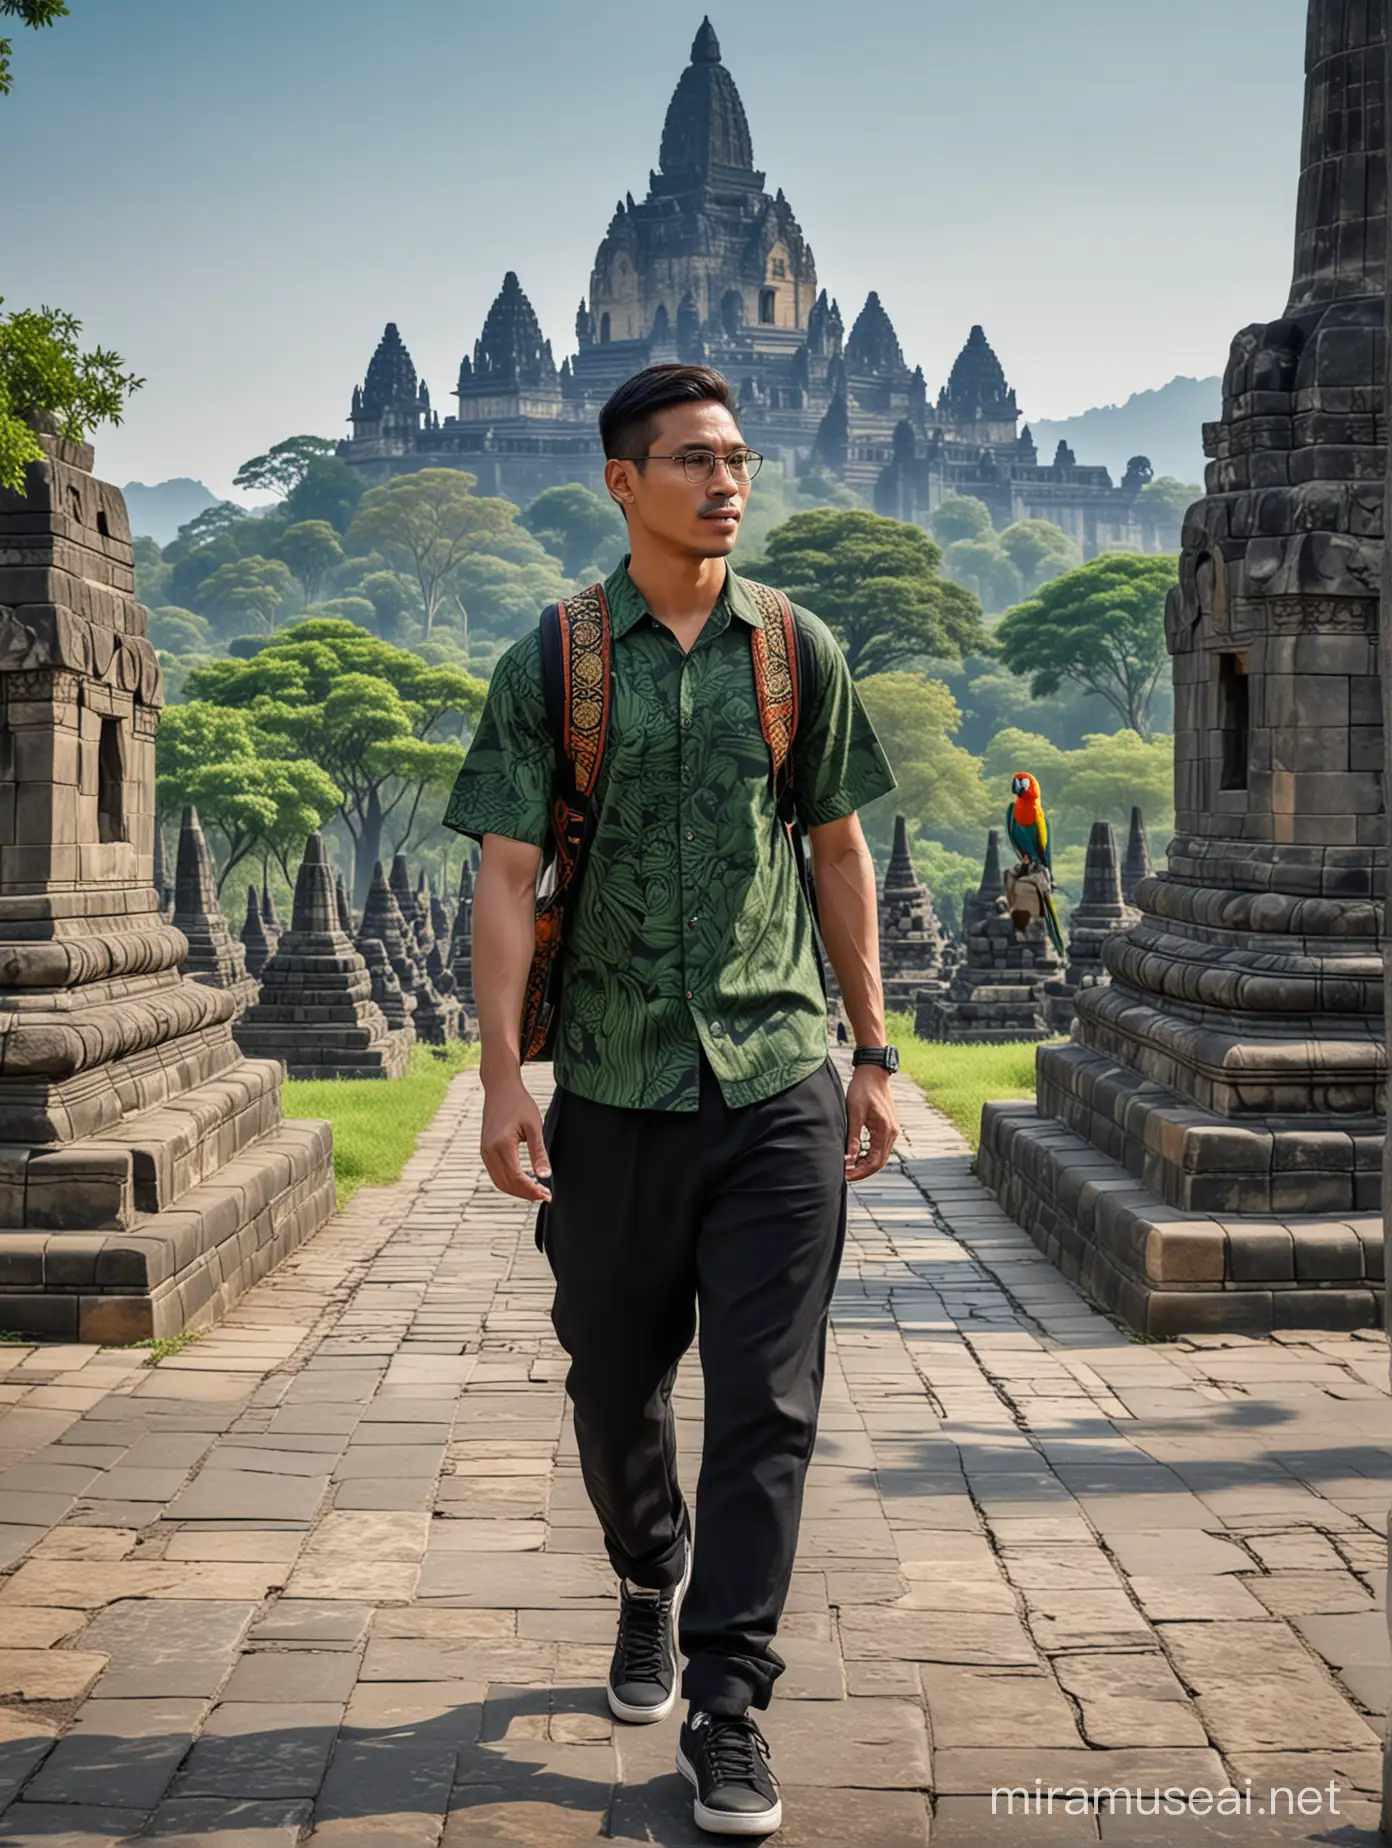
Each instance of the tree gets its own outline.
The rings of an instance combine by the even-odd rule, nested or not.
[[[958,541],[984,538],[994,531],[989,507],[976,496],[953,494],[946,497],[929,518],[933,536],[944,548]]]
[[[396,639],[406,635],[408,620],[419,610],[415,587],[397,572],[377,570],[364,575],[357,584],[357,593],[369,601],[374,611],[376,631],[388,640]]]
[[[286,499],[302,480],[313,462],[334,456],[336,446],[331,440],[301,434],[274,445],[266,454],[252,458],[240,467],[234,479],[234,485],[245,490],[270,492],[278,499]]]
[[[326,520],[340,535],[346,533],[363,496],[365,484],[357,471],[334,454],[312,460],[286,498],[283,511],[291,523],[313,520]]]
[[[326,520],[300,521],[289,526],[276,543],[275,556],[285,563],[300,582],[306,605],[314,601],[326,575],[343,559],[343,551],[333,527]]]
[[[1138,511],[1155,517],[1160,543],[1165,550],[1178,550],[1184,516],[1191,505],[1204,497],[1205,490],[1201,486],[1183,483],[1173,476],[1161,476],[1149,482],[1139,490],[1136,503]]]
[[[74,442],[83,442],[94,427],[104,422],[121,424],[128,399],[145,381],[124,370],[124,363],[115,352],[98,347],[84,353],[80,346],[81,324],[72,314],[46,307],[0,315],[0,487],[23,494],[26,467],[43,455],[34,433],[35,427]]]
[[[868,714],[892,767],[899,787],[870,805],[868,812],[876,820],[900,811],[933,835],[972,840],[987,820],[987,800],[979,762],[952,740],[961,723],[961,714],[947,686],[920,673],[899,671],[872,675],[858,684]]]
[[[192,803],[220,852],[219,890],[236,867],[250,858],[264,866],[273,858],[290,880],[290,857],[338,806],[341,793],[316,763],[275,755],[274,745],[248,712],[223,709],[196,699],[168,710],[157,738],[157,817],[177,812]]]
[[[293,593],[294,581],[287,565],[280,560],[253,556],[220,565],[202,584],[198,593],[200,612],[214,619],[225,633],[252,625],[274,632],[279,611]]]
[[[163,606],[150,612],[148,634],[150,642],[159,651],[180,654],[210,650],[212,643],[211,626],[205,618],[191,611],[173,606]]]
[[[515,522],[518,510],[505,500],[473,495],[476,477],[461,470],[432,468],[399,477],[366,493],[347,535],[351,545],[363,550],[377,549],[417,584],[424,616],[424,635],[429,638],[455,572],[467,557],[507,531]]]
[[[999,544],[1019,573],[1024,590],[1032,592],[1045,582],[1081,565],[1082,554],[1076,542],[1059,527],[1044,519],[1024,519],[1012,523],[999,534]]]
[[[467,620],[470,637],[514,639],[533,625],[546,605],[566,596],[571,586],[558,562],[544,553],[542,563],[518,564],[481,552],[465,560],[455,574],[454,591]]]
[[[383,832],[391,823],[398,852],[409,839],[427,791],[443,790],[463,760],[462,729],[482,709],[485,685],[458,667],[430,664],[351,623],[314,617],[296,624],[245,661],[219,660],[189,678],[191,697],[249,714],[275,756],[317,764],[341,792],[338,812],[354,844],[354,902],[364,901],[374,860],[383,857]]]
[[[987,611],[995,612],[1004,609],[1021,594],[1023,587],[1021,575],[992,531],[986,537],[959,539],[947,546],[944,553],[944,565],[954,581],[973,592]]]
[[[796,514],[770,532],[759,571],[794,600],[818,613],[834,632],[856,677],[884,672],[916,657],[959,658],[967,653],[991,653],[991,643],[983,627],[976,597],[940,576],[940,550],[921,528],[861,510],[818,509]]]
[[[573,578],[594,565],[607,574],[627,547],[624,520],[614,503],[576,482],[544,490],[522,515],[522,524],[558,559],[567,575]]]
[[[148,536],[137,535],[132,538],[137,600],[149,609],[166,603],[171,568],[164,560],[158,543]]]
[[[0,0],[0,17],[17,17],[23,25],[35,29],[41,29],[53,25],[58,19],[69,15],[66,0]],[[0,95],[8,94],[12,85],[10,59],[13,52],[13,42],[7,37],[0,37]]]
[[[1046,584],[1034,598],[1007,612],[996,632],[1002,657],[1012,672],[1030,676],[1031,693],[1036,699],[1054,693],[1066,679],[1102,697],[1121,715],[1124,724],[1146,739],[1151,702],[1168,661],[1164,629],[1164,601],[1178,574],[1175,557],[1109,553]]]

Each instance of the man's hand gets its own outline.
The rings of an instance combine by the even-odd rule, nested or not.
[[[501,1192],[528,1202],[545,1202],[551,1200],[550,1188],[542,1184],[549,1180],[551,1171],[543,1136],[542,1118],[534,1100],[520,1075],[485,1086],[485,1102],[480,1150],[489,1176]],[[519,1154],[520,1145],[525,1142],[536,1181],[523,1171]]]
[[[854,1069],[847,1091],[848,1133],[846,1156],[846,1180],[851,1183],[867,1178],[880,1170],[890,1157],[900,1129],[893,1101],[889,1074],[882,1066],[862,1065]],[[868,1148],[861,1154],[862,1129],[869,1130]]]

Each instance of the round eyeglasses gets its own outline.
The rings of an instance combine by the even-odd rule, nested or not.
[[[693,484],[701,484],[710,480],[718,466],[723,463],[736,483],[751,481],[758,473],[763,461],[762,455],[751,449],[740,449],[723,456],[710,451],[694,450],[672,455],[652,455],[642,458],[630,458],[635,461],[658,460],[671,460],[682,464],[687,481]]]

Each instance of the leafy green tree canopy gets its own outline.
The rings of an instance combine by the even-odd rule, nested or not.
[[[1125,725],[1146,739],[1151,703],[1168,662],[1163,620],[1166,595],[1177,579],[1177,560],[1173,557],[1111,552],[1046,584],[1035,597],[1010,610],[995,632],[1005,665],[1014,673],[1029,677],[1033,698],[1048,696],[1067,680],[1101,696],[1119,713]]]
[[[343,558],[343,551],[334,528],[325,520],[300,521],[287,527],[275,544],[274,555],[285,563],[301,584],[306,605],[314,601],[326,576]]]
[[[275,445],[265,454],[250,459],[240,467],[234,479],[234,486],[250,491],[271,492],[279,499],[285,499],[304,477],[312,463],[335,455],[335,445],[332,441],[314,436],[302,435],[287,439]]]
[[[127,400],[145,381],[124,370],[124,361],[113,351],[98,347],[84,353],[80,346],[81,324],[72,314],[46,307],[0,315],[0,486],[22,494],[27,465],[43,455],[30,422],[70,441],[81,442],[102,422],[122,423]]]
[[[51,26],[59,19],[68,15],[66,0],[0,0],[0,17],[18,18],[23,25],[36,29]],[[7,37],[0,37],[0,95],[8,94],[12,86],[10,59],[13,53],[13,42]]]
[[[1076,542],[1060,528],[1048,520],[1029,518],[1014,522],[999,533],[999,544],[1018,572],[1024,589],[1031,592],[1045,582],[1083,564],[1082,554]]]
[[[293,594],[294,580],[287,565],[280,560],[253,556],[222,564],[205,579],[197,593],[200,612],[212,618],[225,634],[250,627],[274,631],[281,608]]]
[[[246,713],[272,746],[272,755],[317,764],[342,794],[337,810],[355,845],[355,901],[361,903],[388,824],[397,828],[394,851],[409,840],[425,792],[447,788],[463,759],[462,727],[481,710],[486,687],[460,667],[430,664],[349,622],[314,616],[293,626],[247,660],[214,661],[188,679],[191,697]]]
[[[455,572],[465,559],[514,526],[518,510],[504,499],[475,496],[476,476],[449,468],[429,468],[396,478],[365,493],[348,535],[349,544],[360,550],[378,550],[417,586],[424,615],[424,633],[429,638]]]
[[[1137,498],[1138,509],[1156,516],[1161,543],[1168,549],[1178,550],[1183,519],[1189,507],[1204,497],[1205,489],[1197,484],[1186,484],[1171,476],[1160,476],[1141,488]]]
[[[964,654],[993,652],[975,596],[940,576],[940,550],[921,528],[861,510],[817,509],[795,514],[769,534],[759,571],[772,583],[823,618],[836,636],[856,677],[884,672],[916,657],[961,658]]]
[[[977,759],[952,741],[962,716],[947,686],[920,673],[899,671],[873,675],[861,680],[858,687],[872,723],[890,761],[899,787],[870,806],[871,820],[899,811],[935,837],[973,842],[988,816],[987,794]]]
[[[211,626],[205,618],[191,611],[173,606],[163,606],[150,612],[148,631],[149,639],[156,650],[179,654],[210,649],[212,642]]]
[[[983,758],[983,775],[991,796],[992,815],[1003,814],[1010,801],[1010,778],[1016,770],[1027,769],[1038,778],[1051,830],[1060,841],[1082,845],[1095,819],[1107,819],[1124,832],[1132,805],[1142,806],[1152,829],[1166,833],[1173,818],[1174,738],[1164,734],[1146,741],[1130,729],[1111,734],[1088,734],[1079,749],[1063,752],[1049,738],[1009,727],[992,740]]]
[[[364,483],[359,473],[335,454],[312,459],[286,497],[283,510],[290,523],[324,519],[341,535],[347,532],[364,492]]]
[[[987,611],[996,612],[1004,609],[1021,594],[1023,587],[1021,575],[995,533],[983,537],[959,539],[946,546],[943,562],[952,579],[974,593]]]
[[[625,550],[624,520],[613,502],[578,483],[571,483],[545,490],[526,510],[521,521],[561,563],[565,572],[573,579],[592,565],[607,573]]]
[[[975,496],[954,494],[946,497],[929,518],[933,536],[944,548],[958,541],[984,538],[993,532],[993,522],[987,504]]]

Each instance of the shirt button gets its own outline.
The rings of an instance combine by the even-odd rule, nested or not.
[[[695,928],[697,921],[697,917],[693,917],[687,921],[687,927],[689,931]]]
[[[694,839],[694,831],[689,828],[684,831],[684,839],[689,842]]]
[[[682,725],[683,729],[690,729],[692,725],[692,719],[689,715],[682,719]]]
[[[692,1001],[694,998],[694,991],[688,989],[685,993],[685,997],[688,1001]]]

